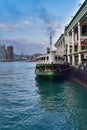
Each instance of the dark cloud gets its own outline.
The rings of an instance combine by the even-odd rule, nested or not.
[[[40,18],[45,22],[43,23],[47,23],[45,24],[52,22],[53,20],[53,16],[48,12],[47,11],[45,8],[42,8],[39,13]],[[48,31],[52,31],[52,26],[48,26],[47,29]]]
[[[9,23],[13,23],[13,22],[15,23],[19,21],[21,21],[25,19],[26,20],[30,20],[31,18],[31,21],[36,22],[35,20],[38,19],[42,20],[44,24],[44,29],[46,29],[48,33],[49,33],[56,29],[56,28],[60,29],[61,28],[59,23],[58,25],[58,21],[62,20],[61,19],[61,17],[55,16],[49,12],[48,12],[46,8],[44,7],[43,6],[41,2],[41,0],[32,0],[32,2],[29,0],[0,0],[0,15],[1,13],[0,22],[2,23],[6,23],[6,25],[9,21]],[[56,22],[56,26],[52,23]]]
[[[52,32],[54,36],[55,32],[54,30],[58,29],[56,30],[60,29],[58,30],[62,29],[61,23],[59,21],[61,20],[62,16],[58,16],[60,17],[54,15],[47,11],[48,10],[44,7],[39,7],[41,8],[37,8],[33,10],[35,16],[36,16],[41,20],[42,20],[44,24],[44,28],[46,29],[48,33]]]

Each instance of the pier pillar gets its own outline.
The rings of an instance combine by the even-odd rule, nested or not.
[[[68,62],[70,65],[70,55],[69,57],[70,51],[70,45],[69,40],[70,40],[69,36],[69,32],[67,35],[68,41],[68,54],[67,52],[68,56]]]
[[[75,62],[75,55],[72,55],[72,64],[74,67],[76,63]]]
[[[74,29],[72,29],[72,53],[76,52],[75,51],[74,40],[75,42],[74,33]],[[72,65],[75,65],[75,55],[73,53],[72,58]]]
[[[80,22],[78,22],[78,53],[79,51],[78,58],[78,64],[81,64],[82,63],[81,52],[80,54],[81,48],[81,29]]]

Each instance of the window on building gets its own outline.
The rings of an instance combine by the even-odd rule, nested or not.
[[[55,56],[55,60],[57,60],[57,56]]]
[[[87,37],[87,25],[86,25],[82,27],[82,35],[86,35]]]

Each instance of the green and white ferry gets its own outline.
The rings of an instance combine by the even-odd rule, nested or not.
[[[51,52],[52,44],[52,38],[50,35],[50,46],[49,50],[51,51],[47,52],[47,54],[39,55],[41,56],[37,57],[36,64],[35,74],[40,77],[48,78],[49,79],[53,79],[57,77],[60,77],[65,75],[65,69],[64,58],[63,57],[58,55],[52,51]]]
[[[60,78],[60,76],[64,76],[65,72],[65,68],[64,59],[62,57],[55,54],[54,54],[50,53],[52,54],[47,54],[39,56],[37,59],[35,73],[37,76],[51,79],[55,78],[59,76]]]

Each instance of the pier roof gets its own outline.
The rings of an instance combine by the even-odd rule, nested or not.
[[[64,36],[64,34],[61,34],[61,35],[55,44],[55,48],[56,47],[58,43]]]
[[[84,2],[79,9],[75,15],[66,28],[65,31],[67,31],[70,27],[73,22],[82,10],[85,6],[86,4],[87,6],[87,0],[84,1]],[[86,10],[87,10],[87,9],[86,8]],[[87,12],[86,11],[86,13],[87,13]]]

